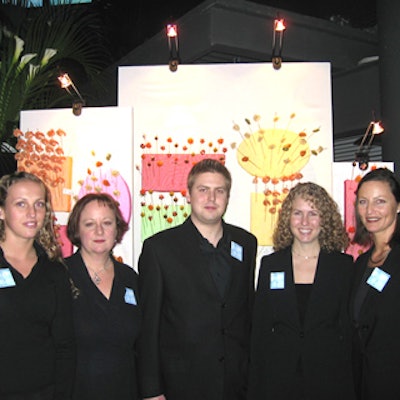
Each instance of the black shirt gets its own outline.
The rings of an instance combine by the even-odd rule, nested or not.
[[[135,342],[139,333],[140,323],[140,316],[138,301],[137,275],[133,269],[114,260],[114,280],[109,300],[104,296],[90,278],[81,256],[79,252],[66,259],[72,278],[80,293],[78,297],[73,301],[73,310],[77,347],[77,369],[73,397],[77,400],[134,400],[138,399],[137,390]]]
[[[8,287],[0,287],[0,341],[1,345],[0,358],[0,398],[13,394],[30,394],[41,390],[49,386],[55,386],[55,399],[69,399],[74,373],[75,357],[71,305],[71,292],[66,269],[62,264],[50,261],[41,246],[35,245],[38,256],[38,261],[26,279],[6,261],[0,247],[0,269],[5,273],[11,272],[13,283]]]

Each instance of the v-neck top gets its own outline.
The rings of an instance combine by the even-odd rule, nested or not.
[[[114,269],[114,279],[109,299],[105,297],[91,279],[80,253],[78,252],[66,259],[72,279],[79,290],[79,295],[73,302],[73,311],[77,348],[77,364],[76,377],[74,386],[73,399],[98,400],[114,399],[123,400],[137,400],[135,341],[139,333],[140,323],[140,314],[138,304],[138,289],[137,274],[132,268],[113,259]]]

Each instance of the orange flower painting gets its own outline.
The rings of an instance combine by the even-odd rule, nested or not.
[[[62,139],[66,134],[62,129],[54,130],[52,129],[45,133],[38,131],[35,132],[31,131],[23,132],[18,129],[14,129],[14,135],[17,139],[16,149],[19,151],[14,155],[17,162],[17,170],[24,171],[34,174],[43,180],[50,189],[53,207],[55,211],[70,211],[71,207],[71,198],[70,194],[72,177],[72,158],[64,154]]]
[[[204,138],[196,139],[192,137],[177,140],[172,136],[168,136],[164,144],[157,135],[151,140],[143,134],[143,141],[140,146],[142,150],[141,159],[141,165],[136,165],[136,169],[141,175],[141,187],[140,191],[141,201],[141,234],[142,240],[162,230],[181,224],[190,214],[190,206],[186,201],[186,182],[188,173],[194,164],[205,158],[212,158],[225,163],[227,149],[222,138],[218,138],[215,142]]]

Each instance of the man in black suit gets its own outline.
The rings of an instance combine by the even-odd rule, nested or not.
[[[146,399],[163,400],[244,400],[246,395],[250,315],[254,291],[254,273],[257,245],[255,236],[241,228],[225,223],[222,218],[227,208],[231,186],[231,174],[218,160],[206,159],[194,165],[188,176],[188,201],[191,205],[191,215],[182,225],[161,232],[145,240],[139,260],[139,280],[141,305],[143,312],[143,325],[138,346],[139,368],[139,382],[141,386],[141,396]]]

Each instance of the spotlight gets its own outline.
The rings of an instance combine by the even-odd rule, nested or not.
[[[75,116],[77,116],[81,115],[83,105],[84,107],[85,105],[85,101],[81,95],[78,89],[75,85],[72,80],[67,73],[64,73],[59,76],[58,77],[59,83],[60,81],[61,88],[65,89],[70,96],[74,98],[78,97],[78,99],[73,101],[72,106],[72,111]],[[72,88],[72,92],[71,90],[70,88]]]
[[[178,68],[179,62],[180,64],[179,53],[179,49],[178,34],[177,25],[175,24],[168,24],[166,28],[166,32],[168,41],[169,53],[169,68],[171,72],[176,72]]]
[[[374,139],[375,135],[378,135],[384,132],[384,129],[380,121],[371,121],[368,125],[366,130],[362,138],[359,146],[355,154],[355,158],[353,162],[353,166],[356,166],[358,162],[359,169],[363,171],[367,170],[369,163],[369,155],[370,149]]]
[[[272,62],[273,68],[277,70],[281,68],[282,60],[283,40],[284,36],[284,32],[286,27],[283,19],[278,18],[274,20],[273,34],[272,47]]]

